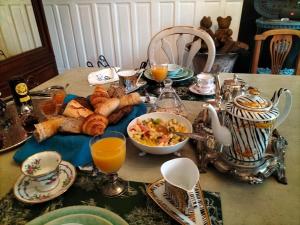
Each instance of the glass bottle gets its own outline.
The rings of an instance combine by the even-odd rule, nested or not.
[[[152,112],[167,112],[177,114],[182,116],[187,117],[188,115],[187,111],[182,101],[175,91],[172,87],[172,85],[173,81],[168,78],[164,80],[164,88],[163,88],[161,93],[151,109]]]
[[[30,133],[34,131],[34,124],[38,123],[38,121],[37,117],[34,112],[33,106],[31,98],[29,94],[29,90],[25,81],[24,78],[20,77],[16,77],[8,81],[11,91],[11,93],[13,97],[17,110],[17,112],[21,120],[22,125],[26,131]]]
[[[31,99],[27,85],[25,81],[22,77],[16,77],[10,80],[9,79],[9,84],[14,101],[17,108],[18,114],[22,115],[25,114],[29,114],[33,111],[33,107]]]

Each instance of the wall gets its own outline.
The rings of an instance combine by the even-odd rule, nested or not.
[[[4,53],[8,57],[13,56],[18,54],[41,46],[41,42],[37,26],[34,15],[33,9],[30,0],[0,0],[0,48]]]
[[[179,25],[192,25],[198,27],[200,20],[203,16],[211,16],[214,23],[213,29],[216,29],[216,20],[217,16],[225,16],[229,15],[233,17],[231,28],[234,32],[233,39],[237,38],[243,2],[243,0],[157,0],[153,1],[149,0],[43,0],[46,17],[58,68],[60,72],[70,68],[81,66],[86,66],[86,61],[91,61],[96,64],[98,54],[104,54],[111,65],[120,65],[123,67],[138,67],[141,61],[147,58],[146,54],[148,45],[152,36],[162,29],[170,26]]]

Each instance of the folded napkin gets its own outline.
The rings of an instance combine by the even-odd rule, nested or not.
[[[115,69],[111,68],[107,68],[97,71],[93,72],[88,75],[88,81],[90,85],[103,84],[114,82],[119,80],[118,74],[115,71]],[[119,67],[115,67],[117,71],[118,70],[120,69]]]
[[[90,152],[89,145],[89,141],[91,137],[86,135],[72,134],[57,134],[52,137],[38,144],[35,139],[32,137],[16,152],[13,158],[17,163],[21,163],[28,157],[36,153],[47,150],[54,150],[58,152],[62,155],[62,159],[70,162],[75,166],[82,166],[92,163],[92,158]],[[127,136],[127,127],[131,120],[141,115],[146,113],[146,107],[144,103],[132,107],[133,109],[130,114],[120,120],[118,124],[108,126],[105,132],[110,131],[117,131],[121,132]],[[66,100],[71,100],[75,96],[68,96]]]

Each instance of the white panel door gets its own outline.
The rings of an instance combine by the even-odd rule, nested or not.
[[[231,26],[234,33],[232,38],[236,39],[238,32],[243,2],[243,0],[132,0],[43,0],[45,11],[47,21],[59,71],[61,72],[72,67],[85,66],[87,61],[91,61],[96,66],[97,58],[100,54],[104,54],[110,64],[127,68],[139,67],[140,62],[147,59],[147,48],[152,36],[162,29],[172,26],[179,25],[187,25],[199,27],[202,16],[211,16],[213,23],[213,30],[217,29],[217,24],[216,20],[217,16],[225,16],[229,15],[233,18]]]

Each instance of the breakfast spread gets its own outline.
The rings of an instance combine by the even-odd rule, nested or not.
[[[124,91],[113,86],[107,90],[101,86],[96,86],[93,93],[89,98],[77,97],[66,104],[61,114],[46,117],[49,118],[48,119],[35,125],[34,137],[39,143],[54,135],[58,132],[79,133],[85,134],[93,136],[103,134],[106,128],[110,124],[116,124],[125,116],[130,113],[134,105],[141,103],[141,99],[139,93],[133,93],[126,95]]]

